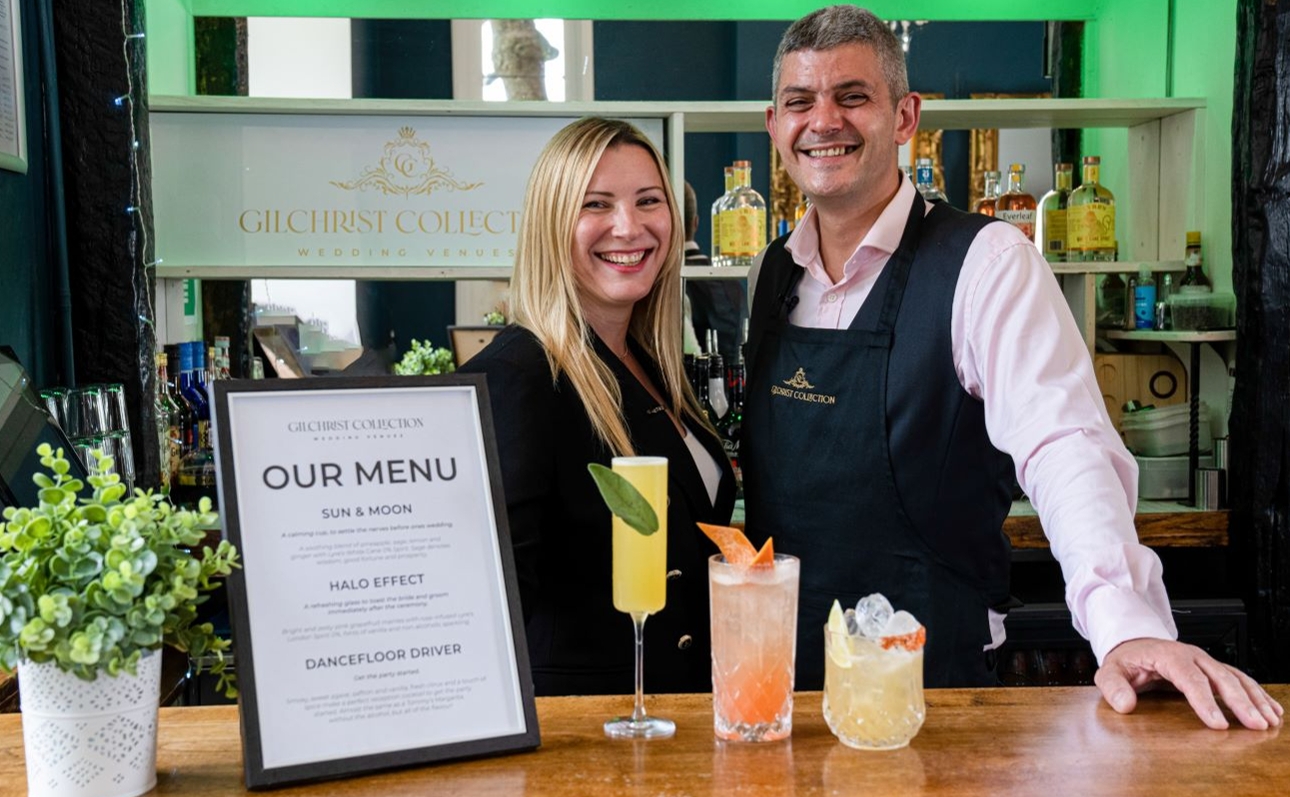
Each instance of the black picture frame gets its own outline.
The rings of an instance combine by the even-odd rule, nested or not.
[[[236,570],[227,582],[240,695],[239,703],[246,786],[253,790],[360,775],[377,771],[431,764],[450,760],[531,751],[541,745],[514,559],[512,552],[494,430],[485,377],[473,373],[436,376],[341,377],[301,380],[221,380],[214,383],[212,412],[221,513],[225,538],[243,550],[243,532],[232,430],[230,426],[230,399],[238,394],[267,392],[299,395],[307,403],[311,391],[356,391],[377,394],[388,388],[473,388],[486,476],[502,572],[484,575],[502,579],[521,710],[524,726],[516,732],[498,736],[405,749],[392,748],[383,752],[283,766],[266,766],[263,754],[264,735],[259,721],[262,695],[257,687],[256,668],[274,664],[257,662],[251,620],[246,570]]]

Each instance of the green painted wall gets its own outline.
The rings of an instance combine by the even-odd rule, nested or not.
[[[195,74],[193,18],[189,0],[145,0],[147,40],[147,53],[149,93],[157,95],[189,95],[195,93]]]
[[[1237,0],[1175,0],[1176,17],[1173,50],[1173,95],[1207,97],[1203,145],[1205,213],[1200,226],[1204,234],[1204,253],[1207,269],[1213,276],[1217,290],[1232,290],[1232,117],[1234,105]]]
[[[720,20],[791,20],[830,3],[817,0],[622,0],[482,0],[470,8],[473,16],[526,18],[541,17],[576,19],[631,20],[707,19]],[[448,18],[461,15],[462,3],[449,0],[188,0],[195,16],[326,16],[372,18]],[[1009,20],[1092,19],[1109,0],[883,0],[872,0],[864,4],[882,18],[956,20]],[[1132,4],[1138,0],[1118,0]]]

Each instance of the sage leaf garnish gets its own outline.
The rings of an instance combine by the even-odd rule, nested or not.
[[[625,478],[607,467],[598,463],[589,463],[588,468],[608,509],[629,526],[643,536],[651,536],[659,530],[658,516],[645,497]]]

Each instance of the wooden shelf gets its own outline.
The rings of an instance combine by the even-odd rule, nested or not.
[[[310,99],[226,97],[193,97],[152,95],[148,101],[153,112],[228,113],[284,113],[317,114],[505,116],[579,117],[593,114],[629,118],[663,118],[682,113],[686,133],[764,133],[767,102],[494,102],[445,100]],[[922,105],[920,126],[925,129],[1023,128],[1126,128],[1206,107],[1205,98],[1150,98],[1136,99],[925,100]]]
[[[750,267],[744,266],[683,266],[681,275],[685,279],[743,279],[747,277]]]
[[[1229,512],[1225,511],[1206,511],[1193,509],[1179,505],[1176,511],[1138,512],[1135,516],[1135,526],[1142,544],[1156,548],[1223,547],[1228,545]],[[1003,529],[1011,541],[1014,549],[1047,549],[1049,545],[1036,514],[1013,514],[1005,519]]]
[[[1143,330],[1099,330],[1098,334],[1108,339],[1119,340],[1128,340],[1194,343],[1235,341],[1236,337],[1236,330],[1218,330],[1200,331],[1179,330],[1169,331]]]
[[[1060,275],[1105,274],[1137,274],[1145,265],[1152,273],[1161,272],[1180,272],[1185,270],[1185,262],[1180,260],[1170,260],[1166,261],[1115,261],[1050,263],[1054,273]]]

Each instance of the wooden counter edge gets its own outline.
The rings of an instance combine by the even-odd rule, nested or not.
[[[1141,513],[1135,516],[1135,524],[1140,542],[1150,547],[1222,547],[1228,545],[1229,512],[1224,510],[1157,513]],[[1004,520],[1003,529],[1016,549],[1042,549],[1050,547],[1037,515],[1024,516],[1010,516]]]

